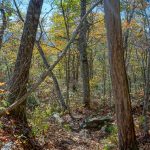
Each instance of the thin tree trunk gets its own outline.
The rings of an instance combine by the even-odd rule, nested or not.
[[[7,19],[4,7],[3,3],[4,3],[2,0],[1,5],[2,9],[1,7],[0,10],[2,17],[2,24],[0,30],[0,49],[1,51],[3,39],[4,33],[6,29],[7,25]]]
[[[79,54],[77,54],[76,59],[76,72],[75,77],[77,83],[79,79],[79,71],[80,61]]]
[[[94,59],[93,56],[94,58],[93,53],[93,51],[92,48],[89,56],[89,78],[92,79],[93,79],[93,63]]]
[[[59,84],[56,77],[52,71],[49,73],[50,78],[51,77],[52,77],[54,84],[56,92],[60,102],[62,108],[65,110],[67,109],[67,106],[66,105],[63,97],[60,89]],[[38,49],[39,52],[42,58],[43,62],[46,67],[47,68],[51,67],[50,66],[48,63],[44,53],[41,46],[39,42],[36,42]]]
[[[106,55],[104,50],[103,58],[104,62],[103,60],[103,91],[104,103],[106,102],[105,95],[106,97]]]
[[[146,79],[146,83],[144,91],[144,104],[143,109],[144,123],[143,123],[145,135],[146,136],[150,135],[149,134],[148,130],[149,132],[148,120],[148,114],[147,114],[150,103],[150,49],[148,49],[148,62],[147,66]]]
[[[87,46],[87,29],[88,23],[86,18],[85,20],[82,24],[79,34],[79,48],[80,56],[81,68],[81,72],[83,83],[83,102],[84,106],[88,108],[89,106],[90,108],[90,92],[89,75],[89,68],[87,56],[87,50],[86,52]],[[81,9],[81,20],[82,18],[86,13],[86,0],[82,0],[80,1]]]
[[[70,47],[66,56],[66,88],[67,86],[66,93],[66,102],[68,106],[69,103],[69,98],[70,84],[70,58],[71,60],[70,51]],[[65,25],[66,32],[67,42],[70,40],[69,25],[68,16],[67,16],[63,6],[63,1],[61,0],[60,5],[61,3],[62,12]]]
[[[75,92],[77,91],[76,78],[76,68],[75,64],[76,60],[76,54],[75,53],[71,54],[73,55],[72,58],[72,72],[71,70],[72,74],[72,91]]]
[[[130,29],[131,28],[127,27],[126,32],[125,30],[123,45],[125,55],[126,67],[128,67],[128,62],[127,58],[128,54],[128,43],[130,31]],[[128,9],[127,7],[127,11],[126,9],[127,13],[126,11],[127,15],[126,18],[127,16],[126,20],[128,25],[130,25],[131,22],[135,11],[136,6],[135,5],[135,0],[132,5],[132,8],[131,13]]]
[[[105,18],[107,31],[107,35],[109,51],[111,69],[112,85],[113,89],[113,93],[115,101],[116,110],[117,122],[118,129],[119,145],[120,150],[138,150],[136,142],[134,126],[133,119],[131,111],[131,103],[130,99],[128,83],[127,76],[125,68],[124,54],[122,38],[121,20],[120,17],[120,1],[118,0],[105,0],[104,2]]]

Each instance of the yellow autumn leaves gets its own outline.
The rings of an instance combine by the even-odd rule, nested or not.
[[[5,86],[6,83],[4,82],[0,82],[0,90],[0,94],[4,94],[5,92],[5,90],[1,89],[2,86]]]

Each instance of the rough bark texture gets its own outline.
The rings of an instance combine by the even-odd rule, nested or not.
[[[148,137],[149,135],[149,128],[148,121],[149,123],[148,118],[148,114],[150,102],[150,49],[148,49],[148,61],[147,66],[146,79],[146,83],[144,93],[144,105],[143,109],[144,123],[143,123],[145,135],[146,136]]]
[[[120,14],[120,4],[118,0],[105,0],[104,3],[105,14],[107,33],[108,44],[110,55],[110,59],[111,71],[112,81],[113,93],[115,101],[116,111],[118,130],[119,142],[119,146],[120,150],[136,150],[137,148],[135,135],[134,126],[131,110],[131,103],[129,93],[128,82],[125,67],[125,66],[122,37],[121,23]]]
[[[27,93],[27,86],[29,75],[29,71],[31,63],[33,49],[36,37],[37,27],[38,29],[39,18],[41,13],[42,3],[43,5],[43,0],[30,0],[27,13],[22,36],[20,45],[18,53],[13,76],[10,82],[9,87],[10,94],[8,100],[10,104],[14,103],[15,100],[20,98]],[[10,114],[23,121],[24,122],[26,122],[26,101],[25,101],[15,109]]]
[[[2,24],[0,30],[0,48],[1,50],[3,39],[4,33],[6,29],[7,25],[7,19],[6,15],[3,4],[3,1],[2,1],[0,10],[2,17]]]
[[[144,120],[143,124],[145,137],[149,137],[149,132],[148,132],[150,127],[149,126],[148,114],[150,105],[150,45],[146,53],[147,57],[147,61],[146,65],[147,63],[146,70],[145,68],[143,72],[144,74],[144,79],[145,83],[144,92],[144,101],[143,112]],[[145,32],[145,36],[147,43],[149,43],[149,39],[146,33],[147,32],[147,28],[148,26],[148,34],[150,37],[150,22],[149,17],[145,9],[143,11],[143,17],[145,17],[144,24],[145,30],[144,28]],[[144,5],[142,0],[141,2],[142,6]],[[147,23],[147,26],[146,25]]]
[[[74,53],[72,55],[72,70],[71,68],[72,77],[71,82],[72,80],[72,91],[75,92],[77,91],[78,78],[78,74],[79,70],[78,71],[79,65],[78,61],[79,62],[78,54]]]
[[[86,52],[87,46],[87,29],[88,23],[86,18],[85,21],[83,21],[79,34],[79,48],[80,56],[81,68],[81,72],[83,83],[83,103],[85,106],[86,107],[90,107],[90,92],[89,75],[89,69],[87,55],[87,50]],[[82,18],[86,13],[86,0],[81,0],[81,4],[80,2],[81,8],[81,20]]]
[[[66,67],[65,65],[66,77],[66,89],[67,87],[66,92],[66,103],[68,106],[69,102],[69,98],[70,84],[70,63],[71,57],[70,53],[70,49],[69,47],[68,53],[66,55],[66,59],[65,63]],[[67,8],[66,12],[63,5],[63,1],[61,0],[61,5],[62,13],[64,21],[66,33],[67,43],[70,39],[69,22],[68,17],[69,17],[67,12],[68,10]]]

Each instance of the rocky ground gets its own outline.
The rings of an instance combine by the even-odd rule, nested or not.
[[[74,109],[72,113],[73,118],[67,113],[60,116],[58,113],[54,113],[49,119],[47,123],[48,125],[48,130],[41,135],[35,136],[26,137],[19,132],[22,131],[25,133],[28,132],[28,128],[21,126],[15,126],[16,122],[13,120],[5,118],[5,117],[1,118],[0,140],[1,150],[21,150],[25,149],[27,150],[32,149],[55,150],[107,150],[111,149],[118,150],[118,144],[116,126],[115,114],[110,113],[109,109],[106,107],[105,111],[103,111],[96,113],[92,110],[87,110],[83,108]],[[135,125],[137,136],[138,144],[141,150],[150,150],[150,138],[144,138],[142,134],[143,132],[139,125],[137,118],[140,112],[139,109],[141,108],[137,108],[134,113]],[[28,146],[31,144],[32,142],[32,146]],[[30,143],[29,145],[26,143]]]

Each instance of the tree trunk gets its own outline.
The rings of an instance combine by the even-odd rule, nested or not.
[[[69,97],[70,93],[69,95],[70,89],[70,58],[71,60],[70,51],[70,46],[67,54],[66,57],[66,63],[65,61],[66,65],[66,103],[68,106],[69,102]],[[63,1],[61,0],[61,3],[60,1],[63,17],[66,31],[67,43],[70,39],[70,35],[69,26],[69,19],[68,21],[69,16],[66,15],[69,13],[66,13],[64,8],[63,5]]]
[[[148,114],[147,113],[149,108],[150,102],[150,49],[148,49],[148,61],[147,66],[146,79],[146,83],[144,93],[144,105],[143,109],[144,123],[143,123],[145,135],[146,136],[148,137],[149,136],[149,132],[147,131],[149,131],[148,118]]]
[[[2,17],[2,24],[0,30],[0,48],[1,50],[3,39],[4,33],[6,29],[7,25],[7,19],[5,11],[3,7],[4,7],[3,2],[2,0],[1,5],[2,9],[1,7],[0,10]]]
[[[72,56],[72,71],[71,69],[72,75],[72,91],[75,92],[77,91],[77,87],[76,74],[76,67],[75,69],[76,65],[75,67],[76,57],[76,53],[73,53]]]
[[[61,107],[65,110],[67,109],[67,107],[64,100],[63,96],[60,89],[59,84],[56,77],[52,71],[49,73],[50,77],[52,77],[54,84],[56,92],[60,102]],[[48,64],[48,63],[44,53],[41,46],[39,42],[36,42],[38,49],[39,52],[42,58],[43,62],[47,69],[51,66]]]
[[[86,52],[87,46],[87,27],[88,23],[86,18],[85,21],[83,21],[79,34],[79,48],[80,56],[81,68],[81,72],[83,83],[83,103],[85,107],[90,107],[90,92],[89,75],[89,68],[87,56],[87,50]],[[81,20],[82,18],[86,13],[86,0],[81,0],[80,4],[81,6]]]
[[[93,50],[91,48],[91,51],[89,55],[89,78],[92,79],[93,79],[94,74],[93,71],[93,65],[94,67],[93,63],[94,61]]]
[[[9,84],[9,92],[10,92],[8,100],[10,104],[14,103],[14,101],[16,101],[24,95],[26,94],[27,90],[27,85],[29,77],[29,71],[31,63],[32,55],[33,50],[36,37],[37,27],[38,29],[39,18],[41,13],[42,3],[43,5],[43,0],[30,0],[27,13],[22,36],[17,58],[14,70],[13,76]],[[26,113],[26,101],[23,102],[25,103],[23,103],[17,107],[17,108],[10,112],[10,115],[13,116],[23,122],[27,122]]]
[[[104,3],[105,17],[107,32],[107,36],[109,51],[110,62],[111,68],[112,83],[114,99],[115,99],[116,112],[118,129],[119,142],[119,146],[120,150],[137,150],[136,140],[134,126],[133,119],[131,111],[131,103],[130,99],[128,83],[127,76],[125,68],[124,54],[122,38],[121,20],[120,17],[120,2],[117,0],[105,0]]]
[[[145,64],[147,64],[144,70],[144,79],[145,83],[144,92],[144,101],[143,112],[144,120],[143,124],[145,137],[148,137],[149,135],[149,127],[148,114],[147,114],[149,110],[150,104],[150,47],[149,47],[146,52],[145,55],[146,53],[146,59],[147,57],[146,61],[147,63]],[[149,45],[149,40],[148,36],[149,34],[150,37],[150,24],[149,17],[145,9],[143,11],[143,17],[145,17],[144,21],[144,25],[145,35],[146,41]],[[142,0],[141,2],[142,6],[144,5]],[[146,33],[147,32],[147,28],[148,26],[148,35]]]

